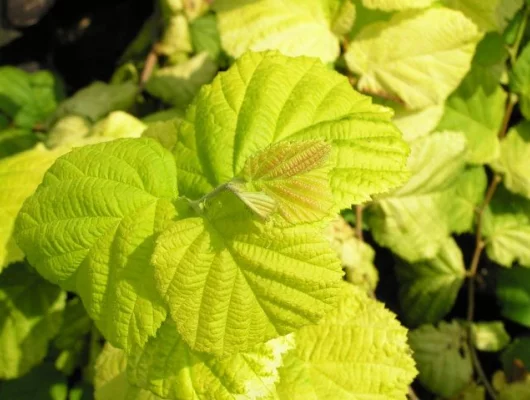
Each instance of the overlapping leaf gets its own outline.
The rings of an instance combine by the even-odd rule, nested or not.
[[[162,397],[174,400],[221,399],[231,400],[235,398],[266,399],[274,398],[275,384],[279,378],[277,369],[281,364],[283,354],[293,347],[293,340],[290,336],[273,339],[266,343],[259,344],[249,351],[221,359],[216,359],[203,353],[193,352],[176,331],[174,324],[169,320],[162,325],[156,336],[149,341],[143,351],[137,353],[128,361],[127,374],[130,382],[138,386],[149,390]]]
[[[448,237],[443,244],[435,258],[425,260],[412,264],[398,263],[396,271],[399,284],[399,296],[402,310],[408,326],[415,326],[426,323],[433,323],[439,321],[452,309],[459,290],[463,283],[465,276],[465,271],[462,254],[458,246],[453,239]]]
[[[486,184],[486,178],[483,169],[464,169],[467,151],[465,138],[461,134],[450,132],[440,132],[418,139],[412,145],[412,152],[409,161],[409,167],[413,173],[411,178],[403,187],[384,197],[368,209],[368,221],[375,239],[382,245],[388,247],[402,258],[410,262],[435,258],[450,232],[462,232],[471,229],[474,217],[474,208],[481,200]]]
[[[192,100],[202,85],[210,82],[217,71],[217,67],[207,53],[201,53],[188,61],[177,65],[162,68],[155,72],[146,85],[146,90],[154,96],[175,107],[185,109]]]
[[[320,58],[323,62],[333,62],[339,55],[339,40],[332,31],[335,14],[346,0],[219,0],[214,3],[214,8],[217,12],[219,30],[223,47],[230,55],[236,58],[249,50],[254,51],[277,50],[289,56],[299,56],[303,55]],[[301,33],[306,40],[301,40]]]
[[[329,174],[331,167],[331,145],[323,141],[315,140],[308,141],[277,143],[249,158],[242,171],[241,176],[247,183],[248,188],[258,192],[262,192],[271,198],[277,205],[279,214],[287,221],[293,224],[297,223],[321,221],[327,219],[333,214],[334,202],[329,182]]]
[[[438,7],[434,7],[423,11],[405,11],[398,13],[388,21],[371,24],[362,30],[351,43],[345,56],[349,68],[361,76],[357,87],[362,91],[400,99],[409,109],[417,109],[442,103],[458,85],[469,69],[476,45],[481,37],[475,25],[460,12]]]
[[[175,152],[179,174],[179,188],[182,195],[197,199],[240,174],[247,160],[253,154],[279,141],[326,140],[332,145],[335,156],[330,178],[332,190],[338,207],[349,207],[351,203],[368,200],[372,194],[386,191],[403,183],[407,176],[405,165],[408,149],[399,132],[389,121],[391,115],[387,109],[371,104],[370,99],[353,91],[345,78],[329,70],[317,60],[306,58],[289,58],[279,53],[248,53],[238,60],[227,72],[219,74],[210,85],[204,87],[188,111],[186,121],[182,123]]]
[[[172,317],[185,341],[195,350],[221,355],[250,350],[255,345],[277,336],[287,334],[305,325],[318,322],[336,303],[342,272],[337,258],[319,229],[306,225],[296,225],[290,228],[280,228],[256,221],[243,203],[231,192],[222,192],[219,196],[206,205],[203,217],[188,218],[174,222],[158,238],[152,261],[155,268],[157,288],[168,304]]]
[[[443,3],[449,7],[462,11],[465,15],[469,17],[484,31],[496,31],[503,32],[506,27],[515,14],[523,6],[523,0],[489,0],[485,1],[481,0],[443,0]]]
[[[42,361],[47,353],[49,341],[57,334],[61,324],[66,295],[60,288],[46,281],[24,264],[16,263],[7,268],[0,276],[0,379],[13,379],[26,374],[29,370]]]
[[[501,151],[500,158],[492,163],[492,167],[504,176],[503,182],[508,189],[514,193],[530,198],[530,122],[526,121],[510,129],[506,137],[501,143]]]
[[[442,130],[462,131],[466,136],[470,152],[469,157],[469,162],[479,164],[489,162],[499,157],[499,142],[497,136],[501,128],[504,116],[504,106],[506,102],[506,94],[490,70],[476,66],[475,65],[454,93],[450,96],[445,104],[445,111],[437,129]]]
[[[466,339],[466,330],[456,322],[447,323],[442,321],[437,327],[430,325],[425,325],[409,333],[409,342],[414,354],[414,358],[418,366],[420,382],[431,391],[444,397],[450,397],[456,395],[472,381],[473,367]]]
[[[35,190],[40,182],[46,170],[55,160],[61,154],[61,150],[53,151],[49,151],[44,148],[39,146],[31,150],[0,160],[0,270],[9,263],[22,260],[24,255],[16,244],[12,236],[16,217],[24,202]]]
[[[284,364],[280,371],[280,382],[277,389],[280,399],[291,400],[322,399],[336,400],[361,398],[396,399],[405,399],[408,387],[416,373],[407,343],[406,330],[396,321],[394,316],[379,303],[369,298],[361,290],[344,283],[342,298],[338,308],[331,313],[319,324],[302,328],[296,335],[296,348],[284,357]]]
[[[94,395],[95,400],[163,400],[150,391],[133,386],[128,382],[126,374],[127,360],[125,352],[107,343],[102,352],[99,355],[95,367],[94,388],[95,386]]]
[[[176,212],[171,202],[177,195],[176,173],[173,156],[152,139],[123,139],[76,149],[59,159],[46,174],[42,184],[37,191],[25,204],[18,219],[17,240],[31,263],[44,277],[66,289],[77,291],[90,315],[110,342],[127,349],[133,344],[145,342],[154,333],[167,314],[155,290],[152,270],[147,268],[154,244],[154,234],[164,227],[165,221]]]
[[[530,200],[521,196],[514,195],[501,186],[496,192],[483,217],[483,232],[486,237],[486,251],[489,257],[502,266],[509,267],[515,262],[519,262],[523,266],[530,267],[530,249],[528,245],[530,241]]]

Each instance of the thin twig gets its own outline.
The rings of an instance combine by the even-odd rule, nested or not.
[[[356,237],[361,241],[364,241],[363,234],[363,209],[364,209],[363,205],[356,205],[355,208],[356,217],[355,232]]]
[[[475,349],[471,344],[470,351],[471,357],[478,375],[490,397],[495,400],[497,397],[496,392],[490,383],[487,376],[484,371],[481,364]],[[471,333],[471,328],[469,328],[469,332]]]
[[[158,58],[157,44],[154,44],[151,49],[146,58],[145,62],[144,67],[141,74],[139,84],[139,89],[142,90],[147,82],[150,78],[154,69],[155,65],[157,64]]]

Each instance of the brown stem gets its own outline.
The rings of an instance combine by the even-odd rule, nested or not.
[[[409,386],[408,395],[409,399],[412,400],[420,400],[419,398],[411,386]]]
[[[157,64],[158,58],[157,44],[153,44],[151,51],[148,54],[140,77],[139,86],[140,90],[143,90],[147,82],[151,76],[155,66]]]
[[[469,324],[468,331],[470,338],[469,343],[470,341],[470,352],[472,360],[478,375],[488,393],[493,400],[497,399],[496,393],[494,389],[491,385],[486,374],[483,369],[475,349],[472,342],[471,333],[471,324]]]
[[[355,208],[356,215],[355,234],[357,238],[361,241],[364,241],[363,234],[363,209],[364,209],[363,205],[356,205]]]

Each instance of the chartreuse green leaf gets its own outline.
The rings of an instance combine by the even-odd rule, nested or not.
[[[512,269],[499,271],[496,293],[501,305],[501,314],[507,318],[526,326],[530,326],[530,270],[523,268],[517,267]]]
[[[490,162],[499,157],[499,143],[498,136],[504,116],[504,111],[507,95],[489,69],[474,66],[456,90],[446,101],[444,114],[437,129],[460,131],[466,135],[470,152],[469,157],[469,162],[479,164]]]
[[[23,260],[24,255],[15,242],[12,236],[16,217],[23,203],[35,190],[41,181],[46,170],[62,152],[61,150],[53,151],[46,150],[43,146],[39,146],[31,150],[0,160],[0,221],[3,221],[0,225],[0,270],[11,262]]]
[[[345,56],[349,68],[360,76],[357,87],[362,91],[400,99],[409,109],[419,109],[442,103],[458,85],[469,69],[476,45],[482,36],[475,25],[460,12],[439,7],[418,11],[404,11],[396,14],[389,21],[371,24],[362,30],[351,43]]]
[[[473,20],[478,25],[481,30],[488,31],[496,31],[503,32],[506,27],[515,14],[523,6],[523,0],[489,0],[485,1],[481,0],[443,0],[443,4],[449,7],[460,11]]]
[[[123,138],[131,138],[140,137],[147,126],[142,122],[133,116],[123,111],[115,111],[110,113],[107,117],[97,122],[92,128],[89,135],[93,137],[99,137],[112,139]]]
[[[94,395],[95,400],[163,400],[150,391],[133,386],[128,382],[126,374],[127,360],[125,352],[107,343],[98,357],[95,367],[94,388],[95,386]]]
[[[404,186],[381,199],[367,209],[367,221],[377,242],[389,248],[406,261],[411,262],[435,258],[450,232],[463,232],[471,229],[473,221],[475,205],[480,202],[487,182],[483,169],[464,169],[466,157],[466,141],[462,134],[451,132],[440,132],[418,139],[412,143],[412,151],[408,166],[412,172],[412,177]]]
[[[466,338],[466,330],[455,321],[448,323],[441,321],[437,327],[430,325],[425,325],[409,333],[409,340],[419,372],[419,381],[432,392],[446,398],[457,394],[471,382],[473,373],[473,366]]]
[[[17,378],[25,374],[32,368],[43,360],[47,352],[49,342],[57,333],[60,327],[66,294],[58,287],[46,281],[33,271],[26,264],[16,263],[7,268],[0,276],[0,379],[10,379]],[[2,397],[0,398],[19,398],[19,397]]]
[[[55,148],[61,146],[68,147],[72,147],[76,145],[84,144],[84,138],[88,135],[92,125],[86,117],[75,115],[68,115],[58,120],[50,129],[46,136],[46,145],[51,148]]]
[[[329,174],[331,167],[329,160],[332,146],[324,141],[314,140],[297,142],[282,142],[272,145],[248,159],[240,175],[247,183],[246,188],[266,195],[276,203],[280,215],[290,223],[312,222],[321,221],[334,214],[334,201],[329,182]]]
[[[127,82],[119,84],[108,84],[101,82],[95,82],[90,85],[80,90],[67,100],[60,105],[54,115],[56,120],[70,114],[86,117],[92,122],[97,121],[112,111],[123,110],[127,110],[133,104],[138,91],[137,85],[132,82]]]
[[[283,141],[324,140],[332,145],[331,187],[337,207],[348,208],[352,203],[369,200],[371,194],[384,192],[403,183],[408,176],[405,165],[408,154],[408,148],[400,133],[390,122],[391,114],[388,109],[371,104],[371,99],[353,91],[346,78],[330,70],[317,60],[303,57],[290,59],[276,52],[248,53],[242,57],[226,72],[219,74],[210,85],[203,87],[187,112],[186,120],[180,125],[179,140],[175,148],[179,178],[179,191],[189,198],[199,198],[240,174],[250,156],[272,144]]]
[[[452,309],[458,293],[465,279],[465,269],[462,254],[457,244],[452,238],[448,237],[443,244],[435,258],[425,260],[410,264],[401,262],[396,264],[396,271],[399,284],[399,296],[402,310],[408,326],[416,326],[426,323],[433,323],[439,321]]]
[[[141,344],[154,334],[166,316],[166,310],[155,289],[152,269],[147,268],[154,244],[154,236],[176,212],[172,202],[177,196],[176,170],[173,156],[159,144],[151,139],[119,139],[114,141],[78,148],[58,159],[46,174],[36,193],[26,201],[17,221],[17,241],[34,267],[46,278],[66,289],[75,291],[80,295],[89,314],[110,342],[127,350],[134,344]]]
[[[456,396],[452,397],[451,400],[486,400],[486,392],[484,386],[478,385],[477,383],[473,382],[461,392]]]
[[[283,354],[294,346],[292,335],[277,338],[257,345],[247,352],[238,353],[227,358],[217,359],[202,353],[192,351],[179,335],[172,321],[168,319],[157,333],[156,338],[151,338],[141,352],[137,352],[128,360],[127,373],[130,383],[149,390],[163,398],[175,400],[214,399],[269,399],[275,391],[275,384],[279,379],[278,368],[281,364]]]
[[[530,121],[525,121],[510,129],[506,137],[501,143],[501,151],[500,158],[492,163],[493,168],[504,176],[503,181],[507,189],[514,193],[530,198]]]
[[[488,257],[502,266],[509,267],[515,262],[526,267],[530,267],[530,249],[528,245],[530,238],[530,200],[524,197],[512,194],[502,186],[497,189],[491,202],[484,212],[483,221],[483,232],[486,237],[486,250]]]
[[[260,222],[248,208],[230,191],[223,191],[204,205],[203,216],[174,221],[158,238],[152,259],[158,290],[168,305],[171,316],[184,340],[195,350],[221,356],[249,350],[256,344],[293,331],[305,325],[318,322],[336,304],[342,273],[339,262],[320,229],[307,224],[282,227]]]
[[[326,234],[331,243],[332,247],[336,252],[346,273],[346,277],[347,281],[358,287],[363,288],[368,294],[374,294],[379,278],[378,272],[374,264],[375,252],[371,246],[355,236],[355,232],[347,222],[341,216],[330,224],[326,230]]]
[[[5,399],[28,400],[44,399],[49,400],[67,400],[68,390],[67,380],[65,376],[53,368],[53,365],[49,363],[43,363],[19,379],[3,382],[0,386],[0,398]]]
[[[510,341],[510,337],[506,331],[502,321],[494,321],[492,322],[478,322],[471,325],[472,338],[474,344],[477,349],[483,351],[496,352],[502,350]]]
[[[305,56],[318,57],[324,62],[333,62],[340,54],[339,39],[333,34],[334,18],[336,13],[347,0],[217,0],[212,7],[217,11],[218,25],[222,45],[226,52],[233,57],[237,58],[247,51],[278,50],[288,56]]]
[[[530,45],[527,45],[518,57],[510,76],[510,87],[514,93],[517,93],[520,97],[519,102],[521,111],[525,117],[525,118],[530,119]]]
[[[406,331],[389,311],[380,303],[370,298],[359,289],[344,282],[341,300],[338,308],[329,314],[317,325],[304,327],[295,334],[296,348],[285,355],[283,365],[280,371],[280,381],[277,387],[279,398],[287,400],[328,399],[340,400],[345,399],[405,399],[408,387],[416,374],[414,365],[407,342]]]
[[[377,9],[385,11],[390,11],[412,9],[416,9],[425,8],[430,6],[437,0],[362,0],[363,6],[373,9]]]
[[[217,66],[206,52],[204,52],[183,63],[162,68],[156,71],[148,81],[145,88],[152,95],[177,108],[185,109],[193,99],[201,86],[211,81],[217,72]]]
[[[395,114],[393,118],[393,122],[403,133],[404,138],[410,143],[419,138],[427,135],[435,130],[439,123],[443,115],[444,111],[443,105],[433,105],[420,110],[408,110],[401,106],[394,106]]]
[[[178,132],[180,121],[181,120],[177,118],[171,119],[149,123],[147,128],[143,132],[141,136],[151,138],[158,141],[162,146],[171,151],[173,150],[177,142],[178,138]]]

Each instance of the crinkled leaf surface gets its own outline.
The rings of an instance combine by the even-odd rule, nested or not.
[[[158,290],[164,298],[180,333],[192,349],[218,355],[226,355],[249,350],[255,345],[271,338],[289,333],[305,325],[317,322],[336,304],[342,273],[339,262],[320,229],[307,225],[296,225],[290,228],[281,228],[254,220],[253,215],[232,192],[225,192],[207,206],[204,216],[184,219],[174,222],[158,238],[152,261],[154,266]]]
[[[49,342],[57,333],[60,327],[66,295],[60,288],[46,281],[25,264],[17,263],[7,268],[0,276],[0,379],[7,379],[17,378],[25,374],[32,368],[43,360],[47,352]]]
[[[334,202],[329,182],[331,144],[320,140],[310,140],[306,141],[277,143],[250,157],[247,161],[242,171],[241,176],[252,190],[264,193],[276,202],[281,216],[290,223],[314,222],[324,220],[333,214]]]
[[[17,242],[24,250],[30,262],[44,277],[66,289],[77,291],[89,313],[107,339],[117,346],[128,349],[131,345],[144,342],[153,334],[167,315],[154,287],[153,271],[148,266],[154,243],[154,235],[175,212],[172,202],[177,196],[176,170],[173,156],[153,139],[120,139],[115,141],[78,148],[58,159],[45,176],[42,184],[37,191],[25,204],[19,216],[17,228]]]
[[[525,326],[530,327],[530,270],[524,268],[516,267],[509,270],[500,270],[496,290],[497,297],[500,302],[502,315]]]
[[[457,394],[472,381],[473,367],[466,339],[466,331],[455,321],[448,323],[441,321],[437,327],[430,325],[425,325],[409,333],[409,340],[419,372],[419,380],[425,387],[434,393],[446,397],[450,397]]]
[[[149,80],[146,85],[146,90],[152,95],[177,108],[185,109],[193,99],[201,86],[211,81],[217,72],[217,66],[206,52],[204,52],[183,63],[162,68],[156,71]]]
[[[332,32],[334,10],[335,12],[345,0],[217,0],[214,4],[214,8],[217,12],[219,31],[223,48],[232,56],[237,58],[247,51],[278,50],[288,56],[305,56],[318,57],[324,62],[333,62],[340,55],[339,40]]]
[[[43,399],[50,400],[66,400],[68,395],[68,387],[66,377],[54,368],[52,364],[47,362],[40,365],[19,379],[3,382],[0,386],[0,398],[4,399],[29,400]]]
[[[292,335],[273,339],[265,343],[259,344],[247,352],[239,353],[223,359],[217,359],[202,353],[192,351],[179,335],[173,322],[168,319],[157,333],[156,338],[151,338],[143,350],[135,354],[128,362],[127,374],[130,382],[138,386],[149,390],[165,398],[176,400],[215,399],[269,399],[275,392],[275,384],[279,378],[277,369],[281,364],[283,354],[294,346]]]
[[[94,396],[95,400],[163,400],[150,391],[133,386],[128,382],[126,373],[127,363],[126,353],[123,351],[107,343],[99,355],[95,366],[94,389]]]
[[[362,0],[363,6],[374,9],[379,9],[385,11],[392,11],[399,10],[414,9],[425,8],[431,6],[436,0]]]
[[[520,96],[520,109],[524,116],[528,119],[530,118],[530,45],[527,45],[518,57],[510,76],[510,88]]]
[[[351,43],[345,57],[349,68],[360,76],[358,88],[369,93],[394,96],[402,100],[409,109],[417,109],[441,103],[458,85],[469,69],[476,45],[481,37],[475,25],[461,13],[450,9],[436,7],[421,11],[405,11],[398,13],[388,21],[369,25],[358,34]]]
[[[489,69],[475,66],[465,78],[457,89],[446,101],[444,114],[437,129],[460,131],[466,135],[470,152],[469,157],[469,162],[479,164],[489,162],[499,157],[499,141],[497,137],[504,117],[504,111],[506,100],[506,94]]]
[[[521,196],[512,194],[503,187],[499,187],[484,214],[483,219],[483,232],[486,237],[486,250],[488,257],[502,266],[509,267],[516,261],[523,266],[530,267],[530,249],[528,245],[530,242],[530,200]]]
[[[481,322],[473,323],[471,327],[473,338],[473,343],[478,350],[485,351],[496,352],[502,350],[510,341],[510,337],[507,332],[502,321],[494,321],[490,322]]]
[[[408,326],[415,326],[426,323],[433,323],[442,319],[452,308],[465,277],[465,269],[462,254],[457,244],[452,238],[448,237],[443,244],[435,258],[421,261],[412,264],[400,263],[396,264],[396,271],[399,284],[399,295],[401,307]]]
[[[500,158],[492,163],[493,168],[504,176],[503,181],[507,189],[514,193],[530,198],[530,121],[525,121],[510,129],[506,137],[501,143],[501,151]]]
[[[277,388],[280,399],[291,400],[332,400],[371,398],[390,400],[405,399],[408,386],[414,378],[416,372],[407,342],[406,331],[389,311],[380,303],[370,298],[359,289],[345,283],[343,287],[343,295],[338,308],[328,315],[317,325],[304,327],[295,334],[296,348],[284,356],[284,363],[280,371],[280,382]]]
[[[440,132],[421,138],[412,143],[412,151],[408,166],[412,172],[412,177],[405,185],[368,208],[367,221],[375,238],[381,245],[391,248],[397,255],[410,262],[434,258],[450,233],[454,231],[461,232],[471,229],[475,205],[479,203],[486,184],[486,179],[483,169],[464,169],[466,154],[466,141],[462,134],[451,132]]]
[[[506,27],[515,14],[523,6],[523,0],[443,0],[442,3],[449,7],[460,11],[470,18],[484,31],[496,31],[503,32]]]
[[[405,170],[408,149],[399,132],[389,121],[391,115],[387,109],[372,104],[370,99],[352,90],[346,78],[328,69],[319,60],[302,57],[289,58],[275,52],[262,53],[248,53],[241,58],[226,72],[219,74],[210,85],[204,87],[192,104],[181,127],[175,151],[179,173],[179,191],[189,198],[198,198],[240,174],[248,158],[253,154],[276,142],[320,139],[332,143],[334,154],[331,175],[331,186],[337,205],[344,209],[353,203],[370,199],[370,194],[384,192],[403,183],[408,175]]]
[[[15,242],[12,236],[16,217],[24,202],[35,190],[41,181],[46,170],[55,160],[61,154],[61,150],[53,151],[46,150],[43,146],[39,146],[31,150],[0,160],[0,270],[9,263],[22,260],[24,255]]]

